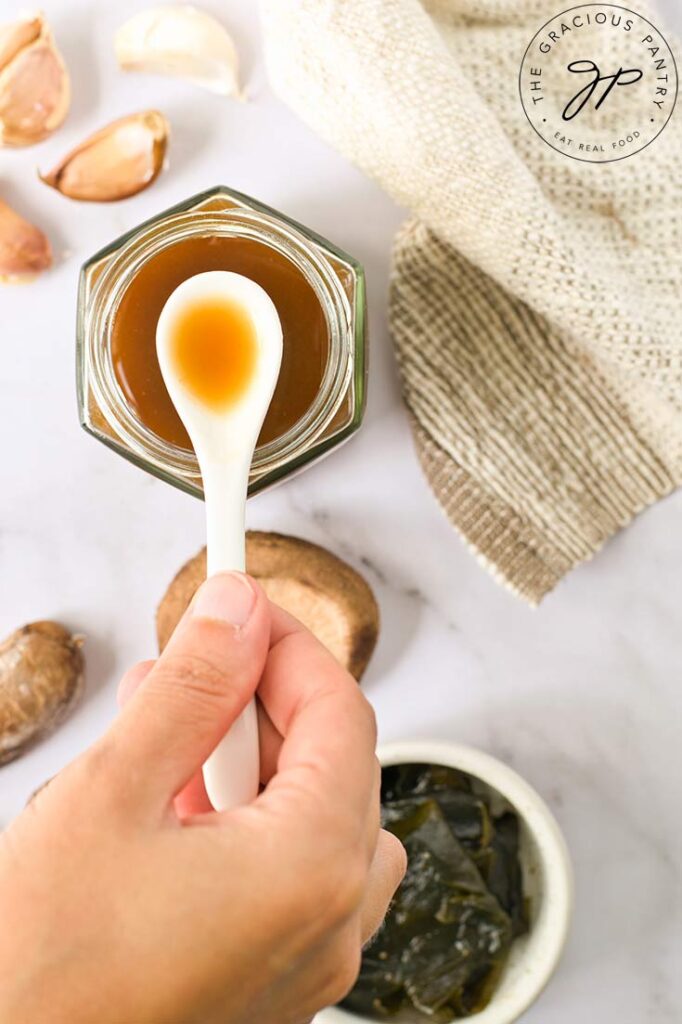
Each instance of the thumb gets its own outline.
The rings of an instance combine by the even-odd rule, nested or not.
[[[256,691],[267,657],[270,633],[270,615],[268,602],[260,587],[247,575],[235,572],[218,574],[203,583],[163,652],[104,739],[112,756],[114,774],[118,771],[125,784],[134,783],[135,798],[165,809],[208,757]]]

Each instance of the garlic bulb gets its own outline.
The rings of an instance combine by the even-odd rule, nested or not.
[[[70,103],[70,85],[68,72],[47,25],[42,15],[0,26],[0,146],[23,146],[38,142],[53,132],[65,119]]]
[[[189,5],[178,4],[154,7],[135,15],[122,25],[115,37],[115,53],[120,66],[125,70],[133,70],[180,76],[215,93],[226,96],[239,96],[238,69],[238,56],[233,40],[224,27],[212,16]]]
[[[50,172],[40,176],[45,183],[71,198],[88,201],[114,201],[134,195],[152,183],[162,169],[166,151],[169,127],[165,117],[158,111],[151,110],[124,117],[109,124],[90,136],[74,149]]]
[[[50,267],[52,263],[50,243],[42,231],[19,215],[8,205],[0,199],[0,283],[16,283],[28,281],[44,270]]]

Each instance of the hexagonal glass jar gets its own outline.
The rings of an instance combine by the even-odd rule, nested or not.
[[[200,474],[194,452],[170,443],[150,430],[139,417],[119,384],[112,359],[112,328],[119,303],[130,282],[144,263],[165,247],[187,238],[224,236],[256,240],[292,262],[313,289],[323,311],[328,333],[327,359],[318,393],[309,408],[285,434],[257,447],[251,467],[249,493],[255,493],[299,471],[344,442],[359,428],[364,411],[366,384],[366,301],[363,269],[358,262],[325,239],[277,211],[241,193],[219,186],[169,209],[123,235],[85,262],[80,273],[77,324],[77,383],[80,420],[85,430],[136,465],[191,494],[203,496]]]

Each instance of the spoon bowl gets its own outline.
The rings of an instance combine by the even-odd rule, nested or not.
[[[282,353],[282,328],[277,311],[267,292],[253,280],[233,272],[213,271],[196,275],[183,281],[169,297],[160,315],[157,328],[157,353],[163,377],[171,398],[187,430],[198,458],[210,447],[241,454],[247,449],[253,451],[279,375]],[[244,371],[241,391],[228,392],[221,403],[215,394],[201,395],[179,360],[178,328],[190,312],[210,308],[217,312],[222,306],[232,318],[231,326],[250,335],[240,340],[252,348],[250,366]],[[217,348],[220,344],[226,349],[222,363],[208,368],[228,374],[234,370],[235,348],[231,338],[215,338],[209,355],[219,364]],[[241,314],[242,322],[238,323],[236,314]]]

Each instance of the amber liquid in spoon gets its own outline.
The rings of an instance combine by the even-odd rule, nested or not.
[[[178,378],[192,394],[204,405],[215,411],[222,411],[239,401],[247,391],[255,370],[257,357],[257,340],[253,323],[247,311],[236,302],[217,298],[210,301],[203,300],[188,306],[179,317],[172,334],[171,351]]]

